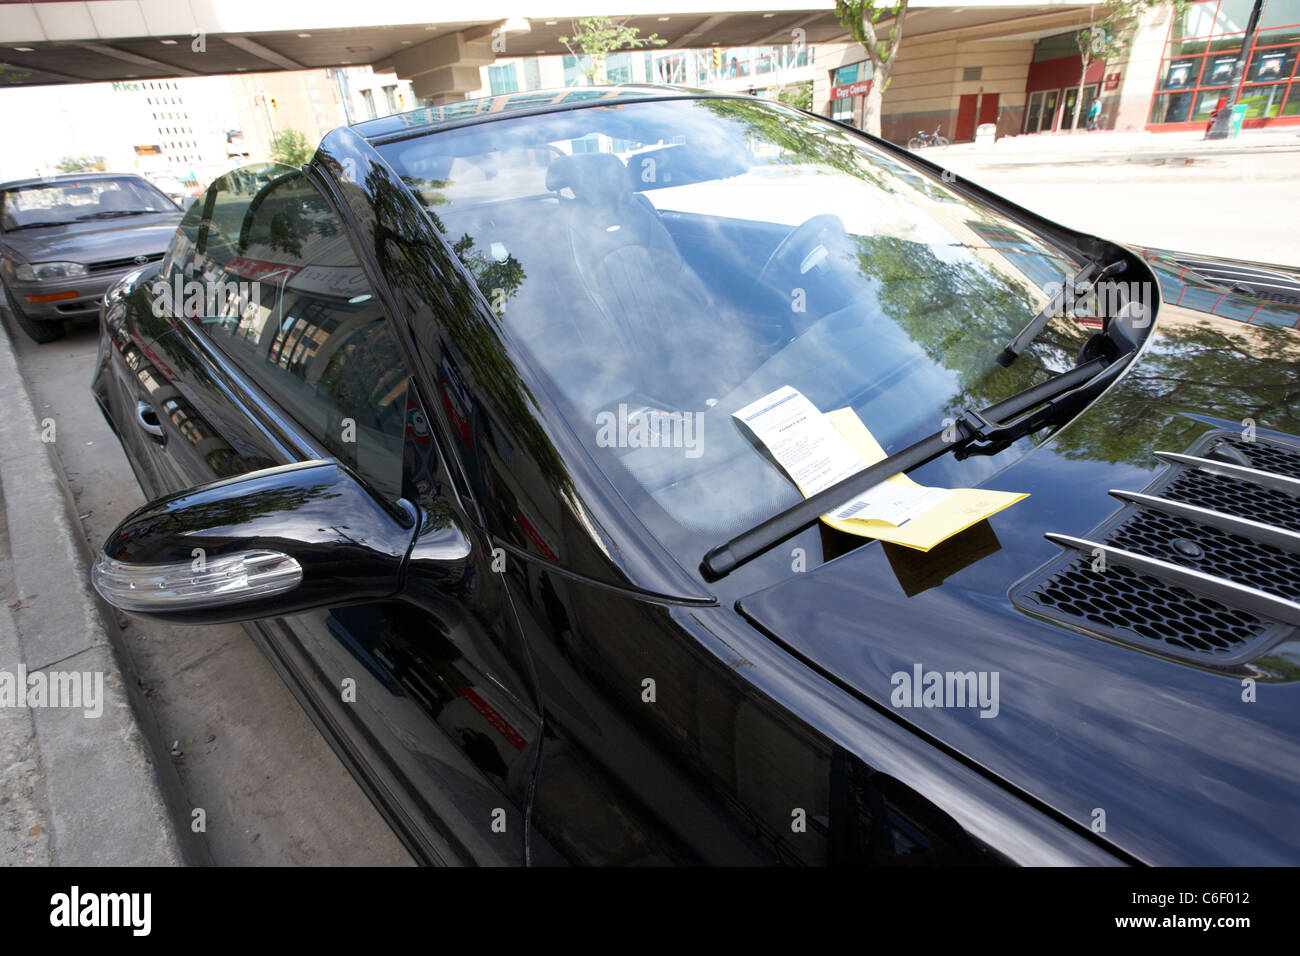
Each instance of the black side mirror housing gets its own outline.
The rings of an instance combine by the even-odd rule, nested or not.
[[[193,488],[151,502],[126,518],[109,537],[91,570],[94,587],[111,604],[131,613],[191,624],[242,621],[387,598],[402,590],[407,559],[418,531],[416,509],[404,500],[393,506],[374,496],[356,475],[336,461],[309,461],[263,470]]]

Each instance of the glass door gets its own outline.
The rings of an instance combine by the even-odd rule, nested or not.
[[[1044,94],[1040,91],[1029,94],[1023,132],[1028,133],[1038,132],[1042,111],[1043,99]]]
[[[1045,91],[1044,96],[1041,121],[1039,130],[1054,130],[1057,126],[1057,109],[1060,97],[1060,90]]]

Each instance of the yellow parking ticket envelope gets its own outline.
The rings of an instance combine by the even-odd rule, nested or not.
[[[897,474],[836,511],[821,516],[821,520],[831,527],[847,533],[891,542],[921,551],[927,551],[954,535],[1027,497],[1027,494],[965,488],[955,489],[935,489],[920,485],[905,475]],[[846,441],[868,466],[888,457],[883,449],[851,408],[844,408],[825,414],[825,418]],[[880,516],[866,519],[853,515],[871,514]],[[895,495],[899,507],[888,507]]]

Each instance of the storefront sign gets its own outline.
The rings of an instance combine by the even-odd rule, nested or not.
[[[840,99],[844,99],[866,94],[869,90],[871,85],[872,80],[864,80],[831,88],[831,100]]]
[[[1121,76],[1119,71],[1110,73],[1105,76],[1105,90],[1113,90],[1118,88]]]

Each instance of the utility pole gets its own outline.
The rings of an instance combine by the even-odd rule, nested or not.
[[[1216,113],[1206,135],[1206,140],[1219,140],[1228,138],[1230,133],[1233,110],[1237,100],[1244,77],[1263,5],[1263,0],[1255,0],[1243,40],[1242,51],[1233,69],[1233,73],[1226,100],[1225,106]]]

